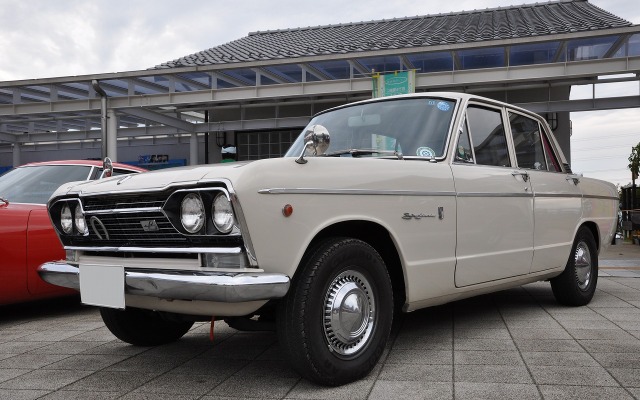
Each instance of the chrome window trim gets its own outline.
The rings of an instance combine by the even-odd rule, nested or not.
[[[414,196],[430,196],[451,197],[455,197],[457,193],[447,191],[437,192],[402,190],[385,190],[363,189],[336,189],[314,188],[265,188],[258,191],[259,194],[270,194],[274,195],[283,194],[310,194],[333,195],[391,195]]]

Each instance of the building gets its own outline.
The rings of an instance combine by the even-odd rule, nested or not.
[[[119,162],[137,161],[146,155],[168,155],[170,160],[183,159],[190,164],[219,162],[221,145],[237,144],[239,160],[281,156],[313,114],[326,108],[371,97],[371,73],[415,70],[417,92],[450,90],[475,93],[517,104],[546,116],[567,156],[570,152],[570,112],[640,107],[640,96],[579,100],[568,100],[572,85],[601,82],[600,77],[615,77],[606,81],[637,81],[640,70],[640,27],[582,0],[561,0],[551,2],[445,14],[251,33],[245,37],[141,71],[7,82],[0,82],[0,167],[47,159],[100,157],[106,154]]]

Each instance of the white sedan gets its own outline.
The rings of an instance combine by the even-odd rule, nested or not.
[[[613,240],[619,199],[614,185],[573,174],[544,119],[531,112],[489,99],[458,93],[426,93],[365,101],[327,110],[315,116],[283,158],[182,168],[61,187],[49,201],[49,212],[69,258],[40,266],[40,275],[48,282],[80,290],[83,303],[99,306],[106,325],[118,338],[136,345],[156,345],[179,339],[195,321],[221,318],[240,328],[276,326],[283,351],[299,374],[321,384],[338,385],[364,377],[375,365],[387,343],[394,312],[405,312],[541,280],[550,280],[555,297],[562,304],[577,306],[589,303],[597,285],[598,253]]]

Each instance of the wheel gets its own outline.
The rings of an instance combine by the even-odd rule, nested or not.
[[[154,346],[169,343],[180,339],[193,325],[193,321],[173,321],[166,319],[159,313],[152,311],[133,308],[128,308],[125,310],[120,310],[108,308],[101,308],[100,311],[102,319],[109,330],[119,339],[130,344],[140,346]]]
[[[580,306],[588,304],[594,295],[597,283],[598,271],[598,260],[596,243],[592,233],[587,227],[581,227],[578,231],[565,269],[561,275],[551,279],[551,285],[554,296],[559,303],[572,306]]]
[[[278,306],[276,322],[280,346],[294,369],[304,377],[319,384],[334,386],[354,381],[368,374],[376,364],[384,349],[389,336],[393,317],[393,294],[390,278],[382,258],[371,246],[360,240],[347,238],[333,238],[325,241],[316,246],[303,261],[287,295]]]

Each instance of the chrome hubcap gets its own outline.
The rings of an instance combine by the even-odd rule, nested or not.
[[[591,280],[592,266],[591,258],[589,248],[585,242],[580,242],[576,247],[574,258],[574,262],[578,287],[582,290],[586,290],[589,285]]]
[[[324,332],[331,351],[343,356],[352,356],[366,347],[373,330],[375,319],[375,300],[370,284],[364,276],[356,271],[349,270],[343,272],[336,277],[330,285],[324,301]]]

